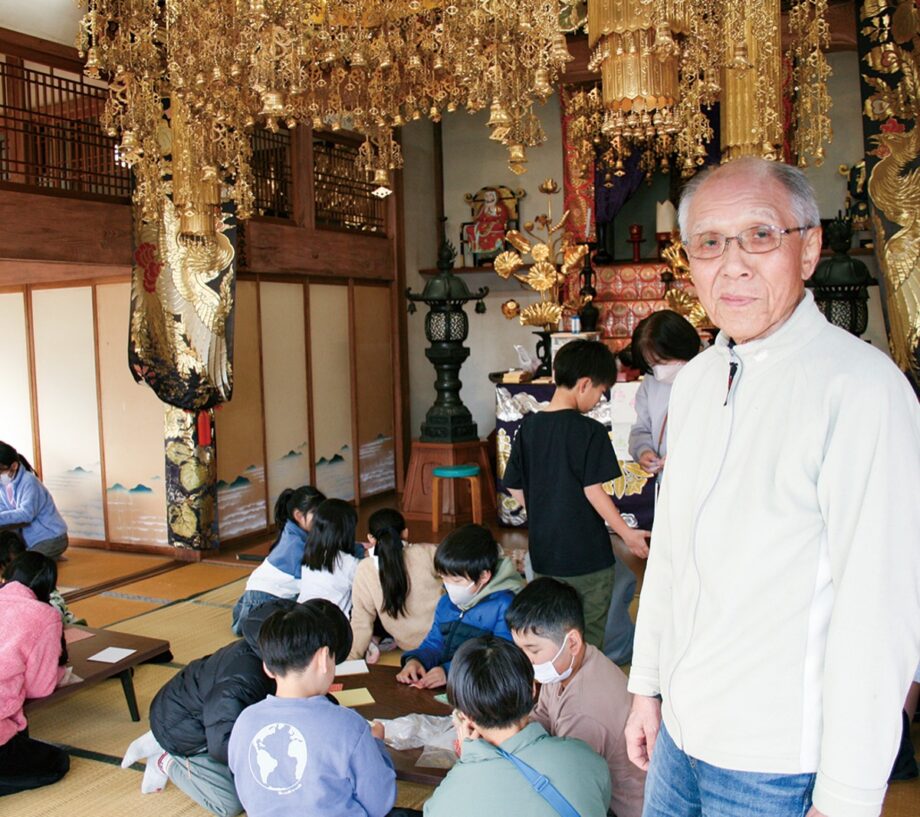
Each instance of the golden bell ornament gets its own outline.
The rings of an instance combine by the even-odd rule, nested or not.
[[[260,112],[260,116],[273,117],[283,116],[284,111],[284,102],[283,93],[276,91],[267,91],[262,94],[262,109]]]

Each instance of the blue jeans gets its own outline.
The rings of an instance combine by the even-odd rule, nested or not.
[[[238,636],[242,635],[242,627],[244,622],[253,611],[262,604],[277,599],[278,597],[264,591],[250,590],[246,590],[243,594],[234,607],[232,613],[232,619],[231,628],[233,633]]]
[[[811,806],[815,774],[780,774],[734,771],[714,766],[689,756],[676,746],[662,723],[654,749],[646,783],[643,817],[804,817]]]

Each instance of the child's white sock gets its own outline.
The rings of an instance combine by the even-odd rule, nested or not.
[[[127,768],[139,761],[149,757],[161,754],[164,750],[159,744],[151,731],[148,731],[130,744],[121,763],[121,768]]]
[[[143,794],[160,792],[164,789],[169,780],[168,773],[168,769],[173,760],[166,752],[162,752],[160,755],[147,758],[146,769],[142,781],[141,790]]]

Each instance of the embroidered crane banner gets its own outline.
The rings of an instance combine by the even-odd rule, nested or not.
[[[156,222],[144,222],[135,214],[135,242],[128,358],[135,381],[147,383],[161,401],[176,407],[194,411],[211,408],[230,399],[232,395],[233,322],[235,291],[236,226],[232,214],[224,213],[213,241],[183,241],[179,234],[179,218],[176,208],[169,199],[164,199]]]

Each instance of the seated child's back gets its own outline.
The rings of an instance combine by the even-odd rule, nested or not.
[[[396,794],[395,774],[382,739],[382,727],[375,725],[377,737],[361,714],[333,703],[325,697],[334,678],[336,655],[342,647],[328,616],[308,603],[290,611],[273,614],[261,628],[259,643],[266,669],[277,681],[277,694],[246,709],[237,720],[230,739],[229,760],[239,796],[249,817],[287,817],[294,814],[324,817],[382,817],[392,809]]]
[[[360,560],[354,555],[357,513],[349,503],[339,499],[327,499],[315,508],[311,531],[304,553],[298,601],[314,598],[324,598],[338,605],[346,616],[350,615],[352,604],[351,596],[355,573]]]
[[[376,618],[393,638],[400,649],[410,650],[418,647],[430,629],[443,588],[434,566],[435,546],[428,544],[408,544],[404,541],[409,534],[403,516],[393,508],[383,508],[373,513],[369,519],[368,550],[370,557],[361,561],[357,568],[353,590],[353,607],[351,619],[354,641],[350,658],[363,658],[370,644]]]
[[[533,669],[527,657],[513,644],[490,635],[467,642],[456,653],[449,677],[448,699],[455,708],[455,722],[461,745],[461,757],[424,807],[426,817],[466,817],[470,815],[501,815],[505,817],[558,817],[559,813],[529,781],[514,759],[543,775],[580,817],[606,817],[610,794],[610,778],[604,761],[582,741],[549,736],[540,724],[528,722],[533,703]]]
[[[396,678],[403,683],[413,683],[429,689],[446,684],[452,656],[465,641],[486,634],[494,634],[510,641],[512,636],[503,617],[514,597],[524,583],[510,559],[500,557],[499,546],[488,529],[480,525],[471,524],[455,529],[440,543],[435,554],[435,569],[443,579],[446,592],[436,607],[433,625],[425,639],[418,648],[403,654],[403,669]]]
[[[308,485],[295,489],[285,489],[277,498],[274,511],[275,524],[279,532],[265,559],[249,576],[244,593],[234,607],[231,628],[235,634],[241,635],[243,623],[250,612],[261,604],[274,598],[296,599],[300,591],[303,559],[307,540],[311,529],[314,509],[327,498],[314,487]]]

